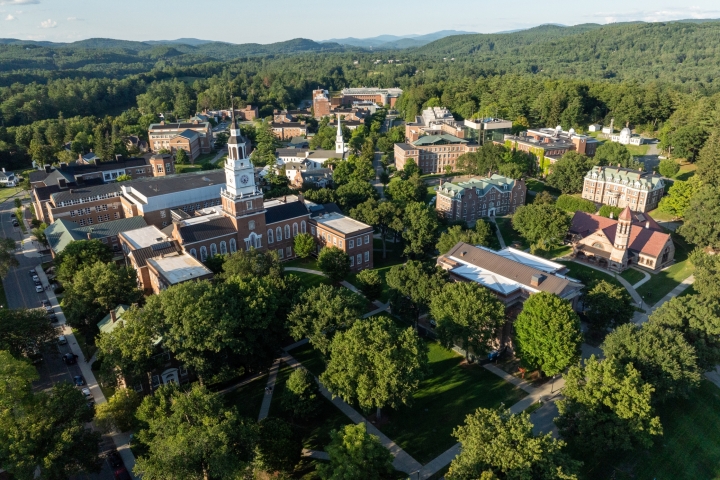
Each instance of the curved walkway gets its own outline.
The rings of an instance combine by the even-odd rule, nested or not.
[[[651,275],[647,272],[636,268],[631,267],[631,268],[644,274],[644,278],[633,285],[633,288],[636,289],[651,279]]]

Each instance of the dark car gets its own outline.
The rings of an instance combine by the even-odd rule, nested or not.
[[[108,453],[106,458],[108,462],[113,469],[119,469],[119,468],[124,466],[123,463],[122,459],[118,452],[114,450]]]
[[[49,318],[50,322],[53,323],[57,322],[58,320],[57,316],[54,314],[50,314],[48,318]]]
[[[86,384],[84,379],[83,376],[79,375],[77,377],[76,375],[73,379],[75,386],[82,386]]]
[[[71,353],[67,353],[62,356],[63,361],[68,365],[71,365],[76,363],[77,356]]]
[[[12,224],[13,224],[14,227],[18,227],[19,225],[18,221],[17,220],[13,220]]]
[[[13,219],[14,217],[15,219],[16,215],[15,213],[11,213],[10,215]]]
[[[41,300],[41,305],[46,308],[51,306],[50,302],[47,300],[43,300],[45,299]]]
[[[42,286],[42,284],[40,280],[33,280],[33,282],[35,285],[36,286]]]
[[[29,269],[29,274],[32,276],[36,275],[36,271],[35,269],[31,269],[30,271]]]
[[[114,471],[114,475],[116,480],[132,480],[132,478],[126,468],[123,465],[123,467]]]

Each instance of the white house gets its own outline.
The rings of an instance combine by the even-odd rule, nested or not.
[[[17,186],[19,182],[19,178],[12,172],[7,172],[3,167],[0,173],[0,185],[7,187],[13,187]]]
[[[612,134],[611,141],[617,143],[624,145],[633,145],[637,146],[641,145],[645,143],[645,139],[639,135],[632,134],[631,130],[627,127],[622,129],[619,135]]]
[[[588,131],[591,132],[599,132],[603,129],[602,125],[598,124],[592,124],[588,127]]]

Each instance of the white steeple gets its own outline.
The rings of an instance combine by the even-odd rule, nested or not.
[[[234,104],[231,108],[231,120],[230,137],[228,141],[228,155],[224,167],[226,175],[226,189],[222,190],[222,195],[234,200],[260,193],[255,184],[254,167],[249,157],[247,157],[246,141],[241,132],[234,116]]]
[[[342,154],[344,155],[347,151],[342,133],[340,115],[338,114],[337,130],[336,139],[336,153]]]

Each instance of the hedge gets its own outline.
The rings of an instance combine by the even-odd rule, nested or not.
[[[597,210],[594,202],[584,199],[564,194],[559,196],[556,202],[556,206],[561,209],[572,213],[579,211],[594,214]]]

